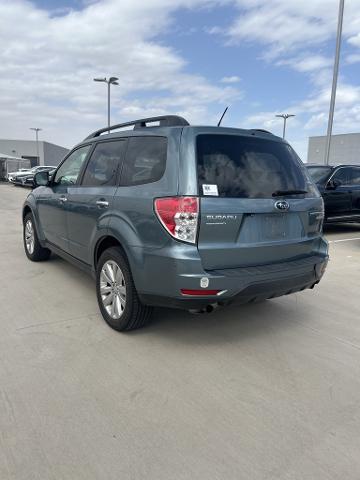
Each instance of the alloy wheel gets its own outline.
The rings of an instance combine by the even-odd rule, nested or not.
[[[124,276],[122,271],[118,264],[113,260],[107,260],[104,264],[101,270],[100,277],[100,294],[103,305],[110,317],[114,319],[118,319],[123,315],[126,304],[126,286]]]
[[[32,221],[28,219],[25,226],[25,242],[26,248],[29,254],[32,255],[34,251],[35,241],[34,229]]]

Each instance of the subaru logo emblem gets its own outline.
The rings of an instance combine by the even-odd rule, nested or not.
[[[275,204],[275,208],[282,211],[287,211],[289,208],[290,207],[288,202],[284,200],[282,201],[277,201]]]

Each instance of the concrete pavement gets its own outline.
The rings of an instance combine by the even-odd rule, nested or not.
[[[193,316],[185,312],[157,309],[150,327],[123,335],[108,328],[98,312],[93,279],[54,255],[48,262],[35,264],[27,260],[22,247],[21,205],[28,191],[8,185],[0,186],[0,480],[131,480],[273,480],[358,480],[360,475],[360,239],[360,226],[336,226],[327,231],[332,256],[325,278],[316,289],[258,304],[222,309],[210,315]]]

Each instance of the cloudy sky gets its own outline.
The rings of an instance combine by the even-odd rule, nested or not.
[[[42,127],[41,138],[69,147],[83,139],[91,131],[106,124],[106,85],[93,82],[93,77],[114,75],[120,78],[120,85],[112,89],[112,119],[115,123],[145,116],[172,113],[182,114],[192,123],[215,124],[226,105],[231,107],[223,125],[266,128],[281,135],[282,122],[273,116],[280,112],[294,113],[297,117],[289,121],[288,138],[302,158],[306,160],[308,136],[323,134],[326,130],[338,8],[338,0],[38,0],[0,0],[0,138],[33,138],[29,127]],[[334,129],[334,133],[360,131],[360,0],[346,0],[343,44]]]

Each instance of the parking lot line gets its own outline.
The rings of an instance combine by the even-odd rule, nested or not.
[[[332,243],[336,243],[352,241],[360,240],[360,237],[357,237],[353,238],[342,239],[334,240],[330,240],[327,242]]]

